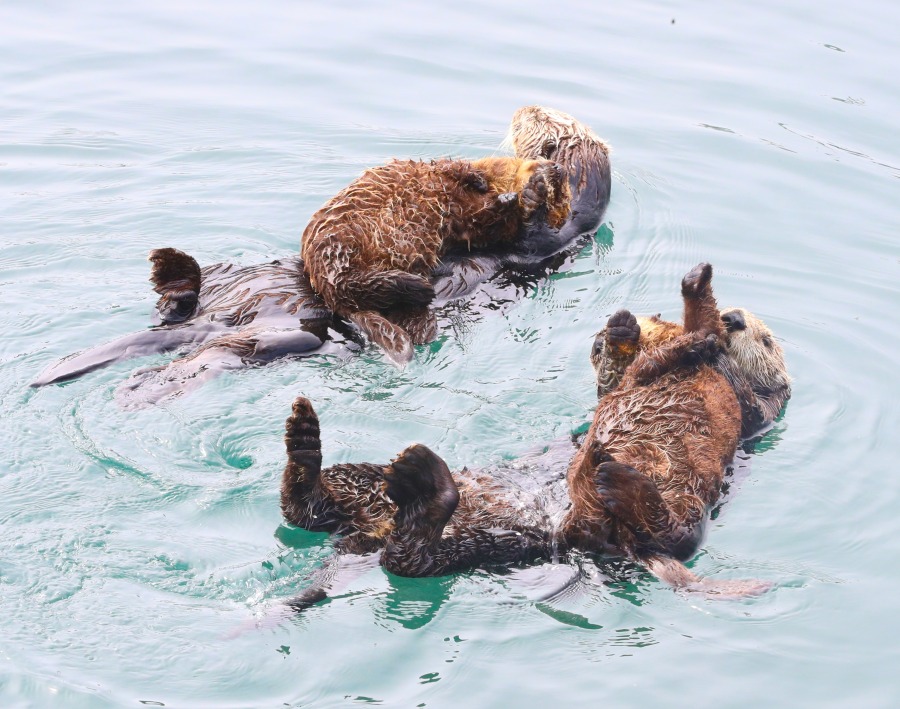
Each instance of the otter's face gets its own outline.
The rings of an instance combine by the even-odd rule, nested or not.
[[[522,158],[555,160],[561,143],[565,140],[579,135],[587,130],[574,117],[554,109],[537,106],[529,106],[520,109],[513,115],[508,138],[516,155]]]
[[[729,308],[719,311],[727,332],[725,348],[728,355],[757,393],[777,392],[789,388],[790,378],[787,373],[783,351],[766,325],[747,310],[740,308]]]

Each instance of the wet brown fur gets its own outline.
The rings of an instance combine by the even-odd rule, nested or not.
[[[508,563],[531,559],[546,554],[550,542],[549,532],[523,522],[521,511],[505,499],[507,491],[487,477],[474,475],[465,469],[453,476],[443,461],[425,446],[413,444],[387,465],[365,463],[341,464],[323,469],[318,419],[309,401],[301,397],[294,402],[292,413],[286,423],[287,464],[282,477],[281,503],[284,516],[291,524],[315,531],[324,531],[347,535],[337,543],[339,551],[357,553],[383,550],[381,563],[392,572],[406,576],[440,575],[481,563]]]
[[[654,318],[637,321],[625,311],[615,314],[601,336],[607,343],[592,353],[602,395],[584,442],[566,473],[573,505],[564,526],[568,543],[586,549],[623,553],[646,563],[652,571],[672,584],[684,586],[703,583],[676,561],[690,558],[699,544],[708,509],[719,499],[725,467],[732,459],[741,436],[742,408],[738,398],[747,382],[766,368],[768,382],[788,381],[780,351],[763,345],[762,340],[745,340],[740,345],[755,354],[734,362],[734,333],[727,332],[711,290],[711,267],[703,263],[687,275],[681,285],[685,303],[683,327]],[[627,366],[619,379],[611,382],[610,371],[624,362]],[[622,342],[636,344],[638,323],[641,341],[633,348],[623,347]]]
[[[568,214],[568,186],[560,169],[549,161],[511,158],[487,158],[473,162],[461,160],[397,161],[369,169],[315,213],[303,233],[301,252],[310,280],[329,308],[339,316],[348,318],[400,363],[411,358],[411,344],[426,342],[435,335],[433,327],[427,322],[408,332],[393,314],[410,321],[410,310],[420,319],[431,320],[425,309],[435,296],[430,278],[443,256],[454,250],[469,250],[514,243],[525,221],[533,218],[562,223]]]

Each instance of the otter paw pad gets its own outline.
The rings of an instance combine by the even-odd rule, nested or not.
[[[697,297],[704,293],[711,281],[712,275],[712,266],[707,263],[701,263],[696,266],[684,276],[681,285],[683,297]]]

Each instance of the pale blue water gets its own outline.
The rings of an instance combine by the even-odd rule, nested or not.
[[[898,580],[900,479],[894,470],[898,422],[898,207],[900,167],[897,6],[890,3],[537,3],[70,3],[15,1],[0,5],[0,387],[2,466],[0,481],[0,706],[166,707],[391,706],[898,706]],[[750,470],[714,523],[693,569],[703,575],[771,579],[777,589],[752,601],[727,603],[682,597],[645,575],[606,566],[557,601],[536,603],[543,586],[531,576],[472,573],[448,579],[405,580],[374,571],[357,580],[345,595],[293,622],[229,637],[298,587],[328,550],[326,537],[284,528],[278,504],[283,422],[296,394],[310,396],[322,415],[326,461],[385,461],[414,440],[427,443],[455,466],[493,463],[579,427],[595,399],[587,357],[593,332],[619,306],[677,317],[679,277],[701,259],[714,263],[719,303],[746,306],[765,318],[782,340],[794,380],[794,399],[750,459]],[[571,266],[514,305],[445,335],[402,373],[372,351],[343,365],[332,360],[288,361],[223,377],[188,398],[144,411],[124,411],[112,400],[115,387],[133,369],[165,358],[120,364],[62,387],[26,388],[45,365],[70,352],[146,326],[155,297],[147,282],[149,249],[175,245],[206,263],[228,260],[249,264],[297,252],[300,231],[314,210],[367,166],[395,157],[493,154],[515,109],[536,102],[575,114],[612,143],[615,180],[605,226]]]

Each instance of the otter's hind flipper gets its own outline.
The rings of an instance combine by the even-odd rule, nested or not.
[[[773,584],[767,581],[750,579],[716,579],[697,576],[682,563],[670,557],[654,555],[638,559],[655,577],[676,589],[692,593],[700,593],[712,600],[735,600],[762,595],[773,588]]]
[[[406,449],[384,470],[385,492],[397,506],[393,529],[387,538],[381,561],[382,565],[391,572],[403,576],[416,577],[440,575],[473,567],[477,564],[505,564],[530,560],[549,555],[549,535],[541,530],[524,526],[512,528],[506,526],[507,520],[493,521],[490,509],[483,510],[475,521],[468,517],[455,524],[444,537],[445,529],[460,501],[459,490],[445,462],[424,445],[415,445]]]
[[[402,367],[412,360],[414,352],[412,340],[409,334],[401,327],[395,324],[385,317],[373,311],[362,311],[353,313],[349,317],[350,321],[359,328],[369,341],[380,347],[394,363]]]
[[[725,328],[721,320],[719,310],[712,289],[711,283],[713,272],[712,266],[707,263],[700,263],[685,275],[682,280],[681,287],[684,304],[683,328],[685,333],[697,332],[704,335],[713,334],[721,338],[725,336]]]
[[[344,350],[339,344],[327,341],[301,328],[276,330],[250,330],[222,335],[208,341],[195,351],[166,365],[138,370],[117,388],[116,397],[125,408],[140,408],[182,395],[225,372],[271,361],[282,356],[303,356],[340,353]]]
[[[310,401],[303,397],[298,397],[293,403],[291,416],[286,420],[284,437],[287,455],[287,463],[282,476],[281,493],[281,508],[286,519],[293,525],[311,529],[317,515],[313,512],[315,492],[321,470],[322,457],[319,421]]]
[[[416,577],[441,574],[447,570],[445,560],[439,558],[438,548],[444,528],[459,503],[459,491],[444,461],[424,445],[416,444],[403,451],[384,471],[385,492],[397,506],[394,522],[394,529],[388,536],[381,562],[390,572],[403,576]]]
[[[201,271],[196,259],[181,251],[173,248],[162,248],[151,251],[148,258],[152,263],[150,280],[160,297],[156,305],[156,311],[161,324],[173,324],[183,322],[193,316],[197,309],[201,284]]]
[[[193,328],[154,328],[126,335],[107,343],[68,356],[47,367],[29,386],[36,387],[73,380],[93,371],[123,360],[171,351],[186,345],[199,344],[212,335],[209,329]]]

